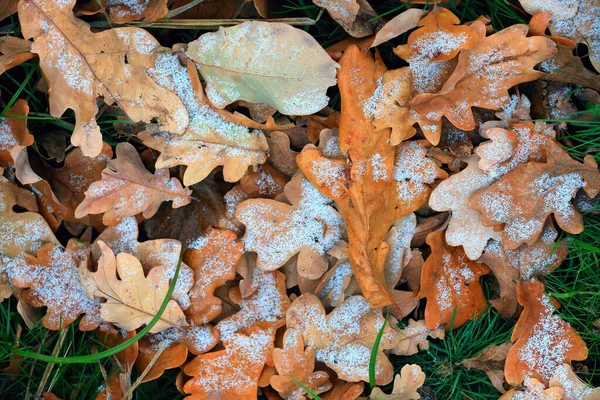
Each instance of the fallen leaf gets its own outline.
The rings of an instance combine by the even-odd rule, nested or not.
[[[485,372],[494,387],[501,393],[505,393],[504,384],[504,371],[505,359],[512,344],[510,341],[499,345],[488,347],[475,357],[463,360],[460,364],[467,368],[467,370],[474,368]]]
[[[0,8],[0,21],[2,21],[3,20],[17,11],[17,8],[18,0],[7,0]]]
[[[165,348],[152,365],[145,376],[142,382],[147,382],[159,378],[163,374],[165,370],[179,367],[187,360],[188,350],[185,345],[178,343],[170,343]],[[140,371],[144,371],[148,368],[158,349],[159,348],[153,346],[149,339],[144,337],[138,343],[139,349],[139,353],[135,362],[136,368]]]
[[[400,338],[399,342],[390,351],[391,354],[402,356],[407,356],[415,354],[421,351],[429,349],[429,342],[426,337],[438,339],[444,339],[445,335],[445,332],[443,328],[438,328],[434,330],[430,330],[426,325],[424,320],[416,321],[412,319],[409,319],[408,326],[402,329],[395,329]],[[396,327],[397,322],[395,319],[389,323]]]
[[[60,1],[25,0],[19,4],[19,18],[24,37],[34,39],[31,51],[39,55],[41,67],[49,88],[50,114],[59,118],[69,107],[75,112],[76,122],[71,141],[74,146],[81,146],[84,156],[96,156],[102,151],[102,135],[95,119],[98,112],[96,97],[102,97],[107,104],[117,103],[131,120],[148,122],[155,117],[161,120],[164,128],[175,133],[182,133],[189,122],[187,114],[178,97],[173,93],[160,87],[152,81],[145,70],[153,66],[155,49],[159,46],[158,42],[144,30],[137,28],[117,28],[97,33],[92,32],[88,24],[76,18],[71,11],[76,0]]]
[[[348,383],[343,381],[339,379],[336,379],[333,384],[333,388],[326,393],[321,396],[323,400],[354,400],[358,398],[363,393],[364,387],[364,382],[356,382]]]
[[[108,14],[109,19],[112,23],[119,24],[123,24],[137,20],[142,20],[146,22],[152,22],[157,20],[166,16],[168,12],[167,4],[167,0],[100,0],[99,2],[104,8]]]
[[[399,374],[396,375],[393,386],[392,391],[390,395],[385,394],[380,388],[374,388],[369,397],[370,400],[414,400],[421,399],[421,395],[416,391],[425,383],[425,374],[422,372],[421,367],[415,364],[405,364],[402,368]]]
[[[526,378],[535,378],[546,384],[564,363],[569,363],[573,360],[583,360],[587,358],[588,350],[585,343],[570,325],[553,313],[559,304],[544,292],[544,286],[539,280],[519,281],[517,292],[519,302],[524,308],[514,328],[511,338],[513,344],[507,356],[504,371],[507,382],[512,385],[520,384]]]
[[[237,100],[268,104],[284,114],[293,115],[305,115],[315,113],[327,105],[328,98],[325,94],[328,87],[335,84],[335,73],[337,66],[312,36],[301,30],[286,24],[257,21],[248,21],[236,26],[220,29],[215,33],[206,33],[189,45],[187,53],[194,61],[207,84],[207,95],[213,105],[222,108]]]
[[[298,170],[296,159],[297,152],[293,151],[290,147],[290,141],[289,137],[286,133],[279,131],[273,131],[267,140],[270,152],[269,157],[274,167],[279,171],[289,177],[293,177]]]
[[[0,39],[0,75],[12,68],[36,56],[31,51],[32,42],[28,40],[23,39],[12,36],[6,36]],[[15,10],[17,2],[14,2]],[[3,18],[0,14],[0,22]]]
[[[576,234],[581,232],[583,228],[582,215],[569,203],[581,187],[593,199],[600,189],[600,173],[592,156],[586,156],[583,164],[574,160],[554,141],[548,141],[546,148],[546,162],[530,162],[518,166],[495,183],[474,193],[471,197],[469,203],[472,208],[482,213],[481,223],[486,226],[492,226],[504,223],[505,227],[503,232],[502,243],[506,249],[512,250],[524,243],[531,245],[537,241],[541,234],[548,215],[553,214],[559,226],[568,233]]]
[[[29,107],[26,100],[18,99],[13,106],[6,111],[6,117],[0,117],[0,167],[4,168],[10,165],[14,165],[15,161],[11,154],[14,148],[24,148],[33,145],[34,141],[34,137],[29,132],[27,128],[27,119],[25,118],[29,112]],[[11,118],[11,116],[21,118]]]
[[[168,200],[172,201],[175,208],[183,206],[191,202],[191,190],[183,188],[177,178],[169,178],[169,171],[165,169],[159,169],[153,174],[145,168],[135,148],[130,143],[119,143],[116,148],[116,158],[107,162],[107,169],[102,171],[102,179],[91,184],[85,193],[85,199],[79,204],[74,214],[76,218],[81,218],[89,214],[95,214],[104,213],[103,222],[107,225],[112,225],[121,222],[124,218],[142,213],[145,218],[150,218],[156,213],[161,203]]]
[[[546,60],[539,65],[540,70],[545,73],[544,80],[552,80],[562,82],[575,84],[594,89],[600,92],[600,82],[597,74],[587,69],[580,58],[574,55],[572,49],[564,46],[558,45],[558,51],[553,57]]]
[[[427,238],[427,243],[431,248],[432,252],[423,266],[421,277],[421,285],[418,298],[427,298],[427,302],[425,310],[425,322],[428,329],[433,330],[439,327],[443,327],[447,330],[458,327],[483,312],[487,311],[487,302],[480,281],[481,276],[489,273],[489,268],[480,262],[468,259],[460,247],[451,247],[444,241],[444,231],[431,232]]]
[[[305,344],[316,349],[316,359],[335,371],[339,378],[349,382],[369,381],[369,362],[372,348],[376,337],[384,322],[381,311],[371,310],[368,302],[361,296],[353,296],[347,299],[327,316],[319,298],[312,294],[305,294],[294,300],[287,313],[287,328],[297,330],[302,333]],[[393,374],[393,368],[383,351],[394,347],[398,339],[397,333],[390,327],[386,325],[378,350],[376,365],[376,381],[378,385],[384,385],[392,381]]]
[[[499,400],[562,400],[564,395],[564,390],[556,387],[547,389],[544,384],[533,378],[527,377],[524,382],[524,387],[520,388],[514,388],[504,394]]]
[[[127,331],[131,331],[148,322],[155,316],[168,291],[169,283],[169,276],[165,272],[166,268],[161,266],[153,267],[145,277],[142,266],[138,259],[128,253],[119,253],[116,257],[111,249],[102,242],[97,242],[102,255],[99,260],[97,272],[91,272],[86,269],[81,270],[83,283],[86,293],[90,296],[97,296],[107,300],[101,304],[100,314],[103,320],[114,323]],[[176,302],[171,299],[160,319],[149,332],[156,333],[173,326],[179,327],[187,325],[184,313]]]
[[[313,0],[314,4],[327,10],[332,19],[339,23],[346,32],[352,36],[359,38],[367,36],[373,33],[375,25],[374,19],[377,15],[369,3],[365,0]]]
[[[371,48],[375,47],[392,39],[418,26],[417,24],[426,13],[427,11],[416,8],[411,8],[399,14],[386,23],[381,29],[376,32],[374,39],[370,46]]]
[[[558,387],[564,390],[563,400],[596,400],[600,399],[600,388],[592,388],[578,377],[573,370],[570,364],[564,364],[558,367],[555,373],[549,382],[550,388]]]

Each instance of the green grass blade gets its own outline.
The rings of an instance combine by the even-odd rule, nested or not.
[[[290,375],[286,375],[299,386],[309,395],[310,395],[313,400],[321,400],[321,398],[310,389]]]
[[[387,317],[379,331],[372,349],[369,362],[369,380],[370,388],[372,389],[376,387],[376,365],[377,355],[380,343],[382,339],[383,333],[387,323]]]

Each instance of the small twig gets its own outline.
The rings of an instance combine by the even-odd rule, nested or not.
[[[247,21],[255,21],[252,19],[186,19],[174,20],[162,19],[151,23],[138,21],[134,21],[121,25],[114,25],[115,27],[122,26],[133,26],[147,28],[176,29],[194,29],[207,30],[216,29],[223,25],[224,27],[237,25]],[[272,19],[262,19],[259,21],[284,23],[295,26],[308,26],[315,25],[316,21],[309,18],[274,18]],[[90,27],[99,29],[110,28],[106,21],[95,21],[90,23]]]
[[[140,385],[145,377],[149,372],[156,362],[162,353],[168,346],[165,342],[162,342],[159,347],[152,359],[148,365],[136,380],[125,393],[122,398],[125,400],[129,400],[130,396],[132,395],[134,390]]]
[[[192,8],[206,0],[194,0],[187,4],[172,10],[170,10],[164,19],[170,19]]]
[[[56,364],[52,363],[48,363],[45,369],[36,393],[36,398],[40,398],[45,390],[44,389],[46,385],[48,379],[53,369]],[[51,356],[58,356],[62,348],[67,333],[67,329],[62,329],[59,333],[59,337],[57,343],[56,343]]]

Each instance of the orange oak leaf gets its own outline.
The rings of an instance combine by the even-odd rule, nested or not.
[[[130,385],[132,369],[135,362],[138,356],[138,341],[114,355],[113,370],[106,383],[98,394],[95,400],[105,400],[122,399],[123,394],[127,391]],[[113,348],[121,344],[135,336],[136,332],[134,331],[124,333],[118,332],[113,329],[105,329],[102,325],[96,330],[100,342],[107,348]]]
[[[298,254],[297,268],[300,275],[312,279],[320,278],[328,267],[326,252],[339,240],[344,232],[343,220],[334,208],[330,206],[331,200],[323,195],[302,175],[298,175],[286,185],[284,190],[285,196],[293,205],[274,200],[266,199],[251,199],[243,202],[236,207],[235,217],[246,226],[246,233],[242,239],[246,251],[257,252],[257,266],[264,271],[271,271],[279,268],[293,256]]]
[[[90,248],[71,238],[65,250],[51,243],[47,243],[38,250],[36,257],[27,254],[11,259],[7,266],[9,276],[15,287],[27,289],[22,294],[25,301],[35,307],[48,307],[42,322],[47,329],[56,330],[63,329],[75,321],[80,315],[85,314],[79,325],[81,330],[94,330],[102,320],[100,316],[100,303],[98,298],[88,298],[79,278],[79,264],[87,255]],[[83,245],[83,253],[78,253],[79,247]]]
[[[434,330],[430,330],[425,324],[425,320],[416,321],[412,319],[409,319],[408,324],[405,328],[396,330],[400,339],[398,343],[390,350],[391,354],[402,356],[407,356],[415,354],[419,351],[421,351],[429,349],[429,342],[427,339],[428,336],[432,338],[440,339],[444,339],[445,335],[445,332],[443,328],[438,328]],[[393,326],[397,326],[397,321],[394,319],[389,323]]]
[[[107,12],[111,22],[117,24],[122,24],[136,20],[142,20],[146,22],[152,22],[166,16],[168,12],[167,4],[167,0],[136,0],[132,1],[124,0],[101,0],[100,2],[104,7]]]
[[[517,287],[518,300],[524,309],[513,331],[511,339],[514,343],[507,356],[504,371],[507,382],[512,385],[520,384],[526,377],[531,377],[539,380],[546,384],[564,363],[569,363],[573,360],[584,360],[587,356],[588,350],[585,343],[570,325],[554,313],[558,303],[544,292],[544,286],[540,281],[534,280],[520,281]]]
[[[313,292],[322,302],[325,308],[334,308],[341,304],[348,295],[347,291],[353,279],[352,269],[347,254],[347,243],[343,242],[337,244],[342,244],[343,250],[334,254],[335,245],[328,254],[335,257],[337,261],[321,278]]]
[[[292,380],[292,378],[301,383],[315,394],[319,394],[327,391],[333,386],[330,382],[328,373],[321,371],[313,372],[315,365],[316,348],[310,347],[305,348],[304,341],[300,332],[293,329],[287,329],[283,339],[283,349],[276,348],[273,352],[273,361],[278,374],[271,377],[270,382],[271,386],[284,398],[288,400],[302,400],[307,398],[305,390]]]
[[[385,394],[380,388],[374,388],[369,398],[371,400],[417,400],[421,398],[421,394],[417,390],[422,387],[425,381],[425,375],[417,364],[405,364],[402,368],[399,374],[397,374],[394,380],[392,391],[390,395]]]
[[[364,390],[364,382],[345,382],[340,379],[335,379],[335,381],[332,377],[333,386],[331,390],[321,396],[323,400],[354,400],[360,397]]]
[[[523,387],[518,388],[514,388],[504,394],[499,400],[562,400],[565,392],[561,387],[555,387],[546,389],[545,385],[537,379],[528,377],[524,379]]]
[[[23,39],[12,36],[6,36],[0,39],[0,75],[1,75],[8,70],[34,57],[36,55],[31,52],[31,48],[32,42],[28,40]],[[17,2],[14,2],[15,9]],[[0,21],[4,18],[0,17]]]
[[[15,162],[11,154],[15,147],[20,148],[31,146],[34,142],[34,137],[29,132],[27,128],[27,119],[25,118],[29,112],[29,108],[26,100],[18,99],[13,106],[6,111],[7,117],[0,117],[0,167],[6,167],[10,165],[14,165]],[[10,116],[20,117],[22,118],[10,118]]]
[[[471,197],[469,203],[472,208],[482,213],[482,224],[486,226],[505,224],[502,243],[506,249],[512,250],[524,243],[531,245],[538,240],[548,217],[553,214],[560,228],[571,234],[580,233],[583,229],[582,215],[569,203],[581,187],[593,199],[600,189],[600,173],[593,157],[589,155],[585,157],[583,165],[574,160],[554,141],[548,141],[546,148],[546,162],[530,162],[518,166],[495,183],[474,193]]]
[[[335,200],[346,224],[349,241],[349,255],[353,270],[363,293],[374,308],[391,305],[399,308],[388,292],[385,281],[384,263],[389,248],[384,242],[385,236],[394,221],[414,211],[426,202],[430,189],[421,182],[411,182],[411,175],[405,171],[400,174],[394,165],[395,150],[388,141],[390,129],[377,132],[365,112],[363,101],[373,96],[377,86],[377,81],[386,70],[380,58],[374,61],[370,55],[362,53],[356,46],[349,46],[340,61],[339,84],[343,106],[339,134],[341,151],[349,157],[351,165],[343,158],[330,159],[322,156],[317,148],[306,146],[297,159],[298,165],[307,178],[324,194]],[[400,181],[393,179],[399,175]]]
[[[147,122],[157,117],[167,130],[181,134],[190,121],[180,99],[172,92],[162,88],[152,81],[145,71],[154,64],[154,51],[160,45],[147,31],[137,28],[119,28],[93,33],[88,24],[75,17],[72,10],[76,0],[62,1],[24,0],[19,5],[19,17],[24,37],[35,39],[31,51],[39,55],[41,67],[49,89],[50,114],[59,118],[69,107],[75,112],[76,122],[71,141],[74,146],[80,146],[85,156],[97,156],[102,149],[102,135],[95,119],[98,112],[96,97],[103,97],[106,103],[119,105],[131,120]]]
[[[592,388],[578,377],[573,370],[570,364],[563,364],[562,366],[558,367],[555,373],[549,382],[550,388],[558,387],[563,389],[565,392],[562,400],[600,400],[600,388]]]
[[[317,296],[310,294],[303,294],[293,302],[287,313],[287,327],[301,332],[305,344],[316,349],[316,359],[334,370],[339,378],[348,382],[369,381],[369,361],[375,339],[384,322],[384,318],[379,310],[371,310],[368,302],[361,296],[351,296],[326,316],[324,308]],[[383,351],[394,347],[398,340],[398,336],[392,328],[386,325],[378,350],[376,362],[376,381],[378,385],[384,385],[392,381],[393,375],[392,365]]]
[[[134,147],[128,143],[119,143],[116,148],[116,159],[108,161],[107,167],[102,173],[102,179],[91,184],[85,193],[85,198],[79,205],[75,211],[75,218],[81,218],[89,214],[95,214],[104,213],[103,222],[107,225],[114,225],[127,217],[143,213],[144,218],[150,218],[157,212],[160,205],[163,201],[171,200],[175,208],[191,203],[191,190],[182,187],[178,179],[169,177],[169,171],[165,169],[156,170],[154,175],[146,169]]]
[[[206,400],[215,394],[224,399],[257,400],[258,381],[265,364],[272,365],[271,353],[273,349],[274,332],[254,328],[246,335],[238,333],[234,334],[227,340],[223,342],[225,349],[200,355],[184,366],[183,372],[193,378],[184,384],[183,392],[190,395],[185,399],[196,400]]]
[[[98,245],[102,255],[99,260],[97,272],[92,272],[81,267],[82,283],[88,296],[97,296],[107,300],[101,304],[101,318],[108,322],[112,322],[127,331],[131,331],[148,322],[155,316],[167,293],[169,286],[169,274],[164,272],[168,269],[160,265],[151,269],[146,277],[143,268],[139,260],[132,255],[125,253],[119,253],[116,257],[112,250],[101,241]],[[178,327],[187,325],[183,312],[175,300],[170,300],[160,319],[149,332],[156,333],[173,326]]]
[[[297,152],[291,150],[290,145],[291,144],[289,136],[285,133],[280,131],[273,131],[267,139],[270,153],[269,158],[274,167],[279,171],[289,177],[293,177],[298,170],[296,159]]]
[[[191,289],[189,295],[192,300],[189,307],[186,311],[187,318],[192,322],[198,325],[207,323],[219,315],[222,309],[222,301],[214,295],[215,289],[225,284],[227,280],[234,280],[236,273],[236,267],[243,254],[243,246],[233,231],[213,229],[203,236],[198,238],[184,253],[184,262],[190,266],[194,273],[194,285]]]
[[[158,85],[175,93],[181,98],[190,117],[190,124],[182,135],[165,131],[153,126],[138,135],[145,145],[161,152],[156,164],[157,168],[168,168],[183,164],[187,167],[183,179],[184,184],[188,186],[201,181],[216,167],[223,166],[223,175],[225,180],[231,182],[239,181],[250,165],[255,167],[266,161],[268,145],[263,133],[259,130],[251,131],[245,127],[225,120],[210,104],[206,98],[196,70],[192,63],[188,61],[187,68],[181,65],[176,54],[162,52],[157,54],[155,65],[149,72]]]
[[[3,20],[17,11],[17,7],[18,1],[16,0],[7,0],[1,5],[0,6],[0,21],[2,21]]]
[[[143,382],[151,381],[160,377],[166,369],[170,369],[179,367],[187,360],[188,350],[186,346],[180,343],[164,344],[165,348],[152,365],[145,376]],[[140,372],[146,370],[154,358],[158,348],[154,347],[148,338],[144,337],[138,343],[139,349],[139,353],[135,362],[136,367]]]
[[[469,50],[463,50],[459,55],[456,67],[441,89],[435,93],[423,93],[414,97],[410,104],[410,115],[420,126],[428,140],[435,145],[439,144],[441,129],[441,120],[443,115],[459,129],[467,131],[475,128],[475,121],[470,108],[477,107],[495,110],[509,103],[508,89],[518,84],[538,79],[544,74],[532,68],[536,65],[556,53],[556,44],[546,37],[526,37],[528,27],[524,25],[514,25],[487,37],[484,24],[480,21],[475,21],[469,26],[477,35],[477,45]]]
[[[426,298],[427,302],[425,310],[425,322],[428,329],[433,330],[439,327],[443,327],[447,329],[455,328],[460,326],[477,315],[487,310],[487,302],[480,281],[481,276],[490,272],[489,268],[480,262],[468,259],[460,247],[451,247],[444,241],[444,231],[431,232],[427,237],[427,243],[431,248],[432,252],[423,266],[421,277],[421,285],[418,298]]]
[[[518,306],[517,295],[517,283],[522,279],[529,279],[535,276],[540,277],[548,274],[558,268],[567,256],[568,250],[566,238],[555,244],[558,234],[550,219],[545,225],[539,240],[532,247],[525,244],[514,250],[506,250],[500,242],[495,240],[490,242],[479,260],[490,267],[498,282],[500,289],[499,299],[493,299],[489,302],[498,310],[503,317],[509,319],[514,316]]]
[[[240,181],[240,187],[246,194],[248,198],[269,198],[273,199],[283,192],[285,186],[289,180],[286,176],[281,173],[276,169],[268,164],[265,164],[261,166],[258,166],[255,171],[247,171]]]

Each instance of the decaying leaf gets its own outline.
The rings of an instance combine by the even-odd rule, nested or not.
[[[87,296],[96,296],[107,300],[101,304],[100,314],[103,320],[112,322],[126,330],[131,331],[148,322],[155,316],[168,291],[169,283],[169,275],[164,273],[166,268],[159,266],[152,268],[146,277],[138,259],[128,253],[119,253],[116,257],[111,249],[102,242],[97,243],[102,255],[98,262],[98,272],[91,272],[86,269],[81,269],[83,283]],[[173,326],[178,327],[187,325],[183,312],[179,306],[174,300],[170,300],[164,312],[159,320],[149,332],[156,333]]]
[[[170,178],[168,170],[158,170],[153,174],[146,169],[134,147],[127,143],[119,143],[116,148],[116,158],[107,162],[107,167],[102,173],[102,179],[91,184],[85,193],[86,197],[79,205],[75,211],[75,218],[81,218],[86,215],[104,213],[103,222],[107,225],[114,225],[129,216],[134,216],[141,212],[146,219],[152,217],[156,212],[163,201],[171,200],[175,208],[183,206],[191,202],[191,190],[182,187],[179,181],[175,178]]]
[[[12,68],[36,56],[31,51],[32,42],[28,40],[23,39],[12,36],[6,36],[1,38],[0,39],[0,75]],[[14,2],[15,10],[17,2]],[[0,15],[0,21],[3,19]],[[11,4],[11,0],[7,1]],[[0,9],[0,14],[3,12]]]
[[[558,387],[546,389],[545,385],[536,379],[527,377],[524,382],[524,386],[519,388],[514,388],[504,394],[499,400],[562,400],[564,395],[564,390]]]
[[[0,167],[4,168],[10,165],[14,165],[15,161],[11,154],[14,148],[23,148],[30,146],[34,143],[34,137],[29,132],[27,128],[27,121],[24,117],[28,116],[29,108],[26,100],[18,99],[13,106],[6,111],[6,116],[22,117],[20,118],[0,117]]]
[[[166,369],[170,369],[179,367],[187,360],[188,350],[185,345],[178,343],[173,343],[169,344],[163,344],[164,349],[156,361],[151,366],[143,380],[145,382],[156,379],[162,375]],[[135,361],[136,368],[140,371],[145,371],[150,365],[157,351],[158,346],[154,346],[148,338],[143,338],[138,343],[139,353]]]
[[[102,137],[95,118],[98,111],[96,97],[102,96],[105,102],[118,104],[133,121],[149,121],[154,118],[160,119],[165,129],[177,133],[182,133],[190,121],[180,99],[176,95],[153,82],[146,72],[154,63],[153,53],[159,44],[147,31],[137,28],[117,28],[93,34],[88,24],[77,18],[71,13],[76,0],[64,1],[27,0],[19,3],[19,16],[24,38],[33,38],[34,42],[31,51],[39,55],[41,68],[49,88],[50,114],[59,118],[69,107],[75,111],[76,123],[71,140],[73,146],[81,146],[84,156],[97,156],[102,149]]]
[[[329,380],[329,376],[326,372],[320,371],[314,372],[316,350],[312,347],[305,348],[302,335],[299,331],[292,329],[288,329],[285,334],[283,341],[283,349],[276,348],[273,352],[273,359],[278,375],[272,376],[270,379],[271,386],[286,400],[299,400],[307,398],[305,391],[290,378],[291,377],[300,382],[314,393],[319,394],[328,391],[332,386]]]
[[[523,242],[531,245],[537,241],[541,234],[548,215],[553,214],[559,226],[568,233],[580,233],[583,228],[582,216],[570,202],[580,187],[593,199],[600,189],[600,173],[592,156],[587,156],[582,164],[573,159],[554,141],[548,141],[546,148],[546,163],[538,162],[530,162],[518,166],[495,183],[474,193],[470,199],[470,207],[482,213],[482,225],[490,226],[505,223],[502,241],[505,248],[510,250],[519,247]]]
[[[329,367],[335,371],[339,378],[349,382],[369,381],[369,362],[372,348],[376,337],[384,322],[380,311],[371,310],[368,302],[361,296],[352,296],[326,316],[325,310],[317,296],[310,294],[305,294],[294,300],[287,313],[287,327],[300,331],[306,345],[315,348],[317,361],[323,362]],[[383,351],[394,347],[399,337],[392,328],[386,325],[378,350],[376,362],[376,381],[378,385],[384,385],[392,381],[393,374],[393,368]]]
[[[328,98],[325,94],[328,87],[335,84],[335,75],[337,64],[331,59],[314,38],[304,31],[283,23],[268,23],[260,21],[250,21],[228,28],[220,28],[218,32],[204,34],[197,40],[189,44],[187,54],[194,60],[207,84],[207,95],[213,105],[222,108],[237,100],[268,104],[284,114],[293,115],[305,115],[315,113],[327,105]]]
[[[0,21],[2,21],[3,20],[17,11],[17,8],[18,0],[7,0],[7,1],[3,3],[0,7]]]
[[[421,399],[421,395],[416,391],[425,383],[425,374],[422,372],[421,367],[415,364],[408,364],[403,366],[399,374],[395,376],[393,387],[391,394],[387,395],[379,388],[374,389],[369,397],[370,400],[416,400]]]
[[[507,382],[512,385],[520,384],[526,377],[531,377],[547,383],[564,363],[569,363],[573,360],[584,360],[587,356],[588,350],[585,343],[570,325],[553,313],[559,303],[544,293],[544,285],[539,281],[533,280],[519,282],[517,289],[518,300],[524,309],[513,331],[511,339],[514,343],[507,356],[504,371]]]
[[[136,20],[142,20],[147,22],[151,22],[166,16],[168,12],[167,4],[167,0],[101,0],[100,2],[104,7],[111,21],[116,24],[121,24]]]
[[[430,330],[426,325],[424,320],[416,321],[412,319],[409,319],[408,326],[402,329],[396,329],[397,333],[400,338],[399,342],[390,351],[393,355],[406,356],[416,354],[417,352],[429,349],[429,344],[427,337],[439,339],[444,339],[445,335],[445,332],[443,328],[438,328],[434,330]],[[393,323],[398,321],[393,320],[389,323],[395,326]]]
[[[600,388],[592,388],[578,377],[573,370],[570,364],[564,364],[557,368],[555,373],[549,382],[549,387],[552,388],[556,387],[561,388],[564,390],[563,400],[596,400],[600,399]]]
[[[375,22],[371,20],[377,15],[369,3],[365,0],[313,0],[313,3],[320,7],[325,8],[333,19],[340,24],[345,31],[352,36],[359,38],[367,36],[374,32]]]
[[[505,393],[504,385],[504,366],[507,355],[512,345],[512,342],[506,342],[499,345],[489,347],[475,357],[463,360],[461,363],[463,365],[469,370],[473,368],[484,371],[489,378],[495,388],[501,393]]]
[[[480,281],[481,276],[489,273],[489,268],[480,262],[468,259],[460,247],[451,247],[445,241],[443,231],[429,233],[427,243],[433,251],[423,266],[421,277],[421,285],[418,298],[426,298],[425,319],[426,326],[431,330],[441,327],[448,329],[459,327],[477,315],[487,310],[487,302]]]

